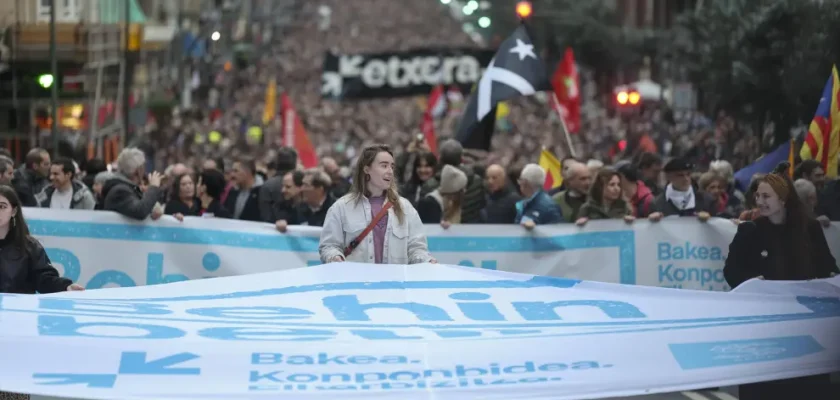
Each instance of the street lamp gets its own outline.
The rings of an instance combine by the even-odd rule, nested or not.
[[[519,1],[516,6],[516,12],[520,19],[526,19],[531,16],[533,11],[532,7],[532,3],[529,1]]]

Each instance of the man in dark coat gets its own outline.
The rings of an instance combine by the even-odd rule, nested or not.
[[[516,218],[516,202],[520,200],[519,193],[513,190],[507,179],[506,173],[503,167],[497,164],[493,164],[486,169],[486,179],[487,199],[485,208],[482,211],[482,221],[489,224],[513,224]]]
[[[714,198],[707,194],[699,191],[693,184],[691,174],[695,166],[682,158],[674,158],[664,165],[664,170],[668,183],[664,191],[657,196],[652,204],[652,212],[648,218],[655,221],[667,216],[695,216],[704,221],[715,215],[716,206]]]
[[[104,183],[102,190],[103,210],[113,211],[137,220],[143,220],[151,216],[152,219],[158,219],[163,213],[162,207],[156,206],[161,196],[161,190],[160,186],[162,177],[159,173],[155,172],[150,175],[148,185],[144,193],[139,186],[142,181],[145,170],[145,154],[137,148],[126,148],[119,154],[117,161],[117,172],[114,177]]]
[[[51,161],[49,153],[45,150],[40,148],[34,148],[27,153],[24,164],[14,172],[12,183],[20,199],[22,206],[27,207],[37,207],[38,205],[35,195],[41,192],[50,182],[48,178],[51,165]]]
[[[283,147],[278,150],[275,162],[276,171],[276,175],[264,182],[259,191],[259,211],[262,221],[272,223],[276,223],[282,220],[287,221],[292,218],[297,206],[286,199],[283,193],[283,179],[286,174],[297,169],[298,155],[294,148],[287,147]]]

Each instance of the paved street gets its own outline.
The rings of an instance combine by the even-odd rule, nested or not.
[[[608,400],[737,400],[737,387],[732,387],[730,388],[721,388],[720,390],[700,391],[689,391],[640,396],[611,398]]]
[[[691,391],[659,394],[653,395],[611,398],[606,400],[738,400],[737,396],[735,396],[736,388],[724,388],[720,390],[712,391]],[[31,400],[72,400],[74,399],[37,396],[31,396]]]

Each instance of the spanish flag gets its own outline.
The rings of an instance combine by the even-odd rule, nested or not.
[[[543,168],[546,172],[546,177],[544,185],[544,189],[547,190],[558,187],[562,184],[563,179],[561,174],[562,168],[561,161],[556,158],[551,152],[546,149],[543,149],[540,155],[539,162],[539,166]]]
[[[811,123],[803,146],[800,152],[800,156],[803,160],[814,159],[821,163],[828,177],[838,177],[838,158],[840,158],[840,78],[835,65],[824,89],[815,115]]]

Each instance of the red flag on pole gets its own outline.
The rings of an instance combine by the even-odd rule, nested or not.
[[[287,94],[283,93],[281,101],[282,129],[283,141],[283,145],[289,147],[293,148],[297,151],[300,161],[305,168],[313,168],[318,166],[318,158],[314,148]]]
[[[441,116],[446,110],[447,104],[447,100],[444,94],[444,89],[442,85],[436,85],[433,89],[428,98],[426,109],[424,113],[423,120],[421,127],[425,141],[432,153],[437,154],[437,139],[434,124],[435,119]]]
[[[574,54],[572,48],[566,48],[563,60],[559,63],[552,78],[552,85],[557,98],[557,109],[564,121],[570,133],[577,134],[580,128],[580,106],[579,75],[575,63]]]

